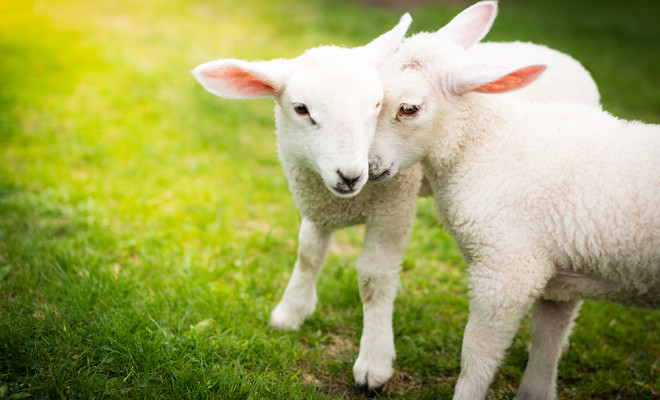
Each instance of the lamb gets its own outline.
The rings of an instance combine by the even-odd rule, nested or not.
[[[276,100],[276,130],[279,155],[294,201],[302,216],[297,257],[293,273],[280,302],[272,312],[270,322],[274,328],[295,331],[314,310],[317,300],[315,285],[326,256],[333,232],[341,228],[364,223],[366,227],[364,248],[356,263],[360,292],[364,309],[364,325],[359,354],[354,367],[354,377],[359,390],[371,396],[381,389],[393,373],[392,361],[396,357],[391,323],[393,304],[398,284],[400,264],[409,241],[422,179],[421,166],[417,165],[400,172],[386,182],[367,182],[368,150],[373,138],[376,117],[383,90],[377,70],[395,51],[410,23],[410,16],[404,15],[396,27],[364,47],[353,49],[322,47],[309,50],[296,59],[249,62],[241,60],[221,60],[203,64],[192,71],[200,83],[212,93],[225,98],[247,98],[270,96]],[[545,47],[526,43],[483,43],[472,49],[494,59],[515,57],[523,47],[530,60],[551,63],[558,73],[517,94],[523,97],[565,98],[597,105],[599,101],[598,91],[588,72],[570,57]],[[354,160],[363,160],[363,168]]]
[[[552,399],[556,397],[557,364],[583,299],[604,299],[629,305],[653,308],[660,307],[660,126],[620,120],[596,107],[572,102],[524,102],[510,95],[494,95],[523,87],[540,77],[546,67],[538,64],[503,67],[484,62],[466,51],[488,32],[497,9],[496,1],[473,4],[437,33],[416,35],[404,41],[382,72],[386,90],[375,139],[371,149],[371,176],[396,177],[396,172],[421,161],[430,182],[440,218],[455,239],[469,269],[470,309],[462,347],[461,371],[453,399],[483,399],[524,314],[532,307],[531,345],[528,362],[516,398]]]
[[[372,395],[392,376],[395,353],[392,326],[392,310],[398,284],[400,264],[409,240],[416,210],[416,200],[422,181],[421,167],[411,168],[387,183],[368,183],[368,151],[372,140],[383,91],[378,69],[396,51],[412,19],[406,13],[394,28],[365,46],[351,49],[332,46],[322,46],[308,50],[297,58],[255,62],[239,60],[222,60],[205,63],[194,69],[193,73],[203,87],[212,93],[225,98],[249,98],[267,96],[275,98],[276,132],[279,157],[295,203],[302,216],[296,262],[292,274],[281,300],[271,314],[270,325],[281,330],[296,330],[315,309],[317,298],[315,284],[327,255],[333,231],[358,224],[366,224],[364,247],[356,262],[356,267],[363,308],[364,325],[358,357],[354,366],[354,377],[359,390]]]

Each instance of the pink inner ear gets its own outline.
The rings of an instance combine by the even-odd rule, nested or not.
[[[521,88],[531,83],[538,78],[541,73],[545,71],[546,66],[542,65],[536,65],[534,66],[526,67],[504,76],[493,82],[488,83],[474,89],[474,91],[482,93],[501,93]]]
[[[473,18],[467,26],[463,27],[462,37],[458,39],[461,46],[467,49],[484,37],[490,27],[493,18],[493,14],[495,11],[495,7],[489,4],[483,6],[477,7],[472,11],[470,16]]]
[[[237,94],[248,97],[268,96],[275,93],[275,88],[268,84],[258,77],[243,69],[235,66],[228,67],[205,72],[206,77],[219,80],[225,88],[229,88]]]

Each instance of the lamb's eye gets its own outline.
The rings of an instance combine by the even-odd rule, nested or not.
[[[309,112],[305,104],[299,103],[295,103],[293,106],[294,109],[297,114],[301,115],[305,115],[309,114]]]
[[[414,114],[418,112],[420,108],[417,105],[402,103],[399,110],[399,115],[409,116]]]

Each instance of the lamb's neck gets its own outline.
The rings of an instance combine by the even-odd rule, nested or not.
[[[436,129],[430,137],[427,146],[430,150],[423,162],[427,170],[434,171],[439,176],[450,176],[471,154],[480,149],[503,132],[507,131],[507,126],[518,118],[517,104],[508,105],[508,100],[498,96],[473,93],[468,93],[457,100],[447,112],[438,116],[435,123]]]
[[[505,100],[494,95],[476,95],[461,99],[460,107],[456,107],[437,121],[436,130],[427,146],[430,150],[427,156],[421,162],[424,168],[435,197],[439,217],[442,223],[452,225],[451,212],[453,197],[451,193],[462,180],[462,174],[470,170],[469,163],[478,162],[494,148],[499,146],[496,142],[500,141],[500,136],[505,135],[513,129],[513,125],[518,118],[519,111],[515,104],[507,105]]]

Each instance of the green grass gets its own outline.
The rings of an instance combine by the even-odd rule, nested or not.
[[[361,246],[361,227],[340,232],[319,284],[319,307],[299,332],[283,333],[269,329],[267,320],[286,283],[294,261],[299,218],[277,160],[273,130],[272,100],[226,101],[210,96],[188,73],[197,64],[220,57],[263,59],[295,56],[320,43],[360,45],[394,25],[402,11],[332,0],[290,1],[160,1],[0,0],[0,398],[117,398],[326,399],[355,398],[351,371],[361,331],[361,309],[353,264]],[[533,40],[573,54],[585,64],[599,84],[606,109],[621,117],[660,123],[660,52],[659,3],[655,1],[542,1],[504,0],[490,40]],[[432,202],[421,198],[413,241],[407,252],[394,319],[398,355],[397,372],[383,397],[409,399],[449,398],[459,371],[460,345],[467,312],[465,269],[449,237],[436,225]],[[658,399],[660,390],[660,314],[598,302],[586,302],[559,370],[560,398]],[[526,319],[492,388],[493,398],[512,398],[525,366],[529,323]],[[413,31],[437,29],[463,7],[454,1],[412,9]]]

